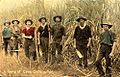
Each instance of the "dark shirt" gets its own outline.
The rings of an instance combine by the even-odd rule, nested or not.
[[[90,38],[92,37],[91,32],[91,30],[89,26],[88,25],[83,29],[81,29],[78,25],[76,28],[74,34],[74,38],[78,41],[84,41],[85,40],[86,41]]]
[[[48,26],[47,24],[44,28],[41,26],[39,27],[37,31],[40,32],[40,37],[44,37],[49,38],[49,35]]]
[[[30,36],[34,37],[35,27],[30,27],[27,31],[26,27],[24,30],[23,28],[22,34],[23,32],[26,36]]]
[[[110,45],[111,44],[112,45],[114,43],[115,39],[115,33],[114,33],[111,31],[106,31],[102,33],[101,32],[100,38],[100,42],[101,44],[105,44]]]
[[[53,25],[51,29],[51,33],[53,37],[53,40],[59,39],[62,40],[62,36],[64,35],[65,37],[66,34],[64,26],[60,24],[57,24]]]

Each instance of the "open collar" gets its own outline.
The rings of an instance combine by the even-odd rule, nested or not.
[[[45,27],[47,24],[48,23],[42,24],[41,22],[40,27],[41,25],[44,29]]]

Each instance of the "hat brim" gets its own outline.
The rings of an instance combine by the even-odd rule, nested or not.
[[[4,26],[5,25],[8,23],[10,26],[11,22],[4,22]]]
[[[30,21],[32,26],[33,22],[33,21],[29,19],[27,19],[26,21],[25,19],[25,23],[27,26],[27,22]]]
[[[85,18],[79,18],[75,21],[80,22],[81,19],[85,21],[87,21],[87,19]]]
[[[40,18],[39,21],[40,22],[41,22],[43,18],[44,19],[46,23],[47,21],[48,20],[44,17]]]
[[[20,22],[19,20],[14,20],[12,22],[13,25],[15,21],[16,21],[18,25]]]
[[[109,28],[109,29],[113,26],[109,24],[101,24],[101,28],[103,28],[103,25],[107,25]]]
[[[54,18],[53,16],[53,19],[56,23],[56,18],[59,18],[61,23],[62,20],[62,16],[55,16]]]

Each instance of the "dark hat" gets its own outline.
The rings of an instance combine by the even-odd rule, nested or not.
[[[87,18],[82,16],[81,16],[75,21],[80,22],[80,19],[84,19],[82,20],[87,21]]]
[[[54,16],[53,19],[56,23],[56,18],[59,18],[61,23],[62,19],[62,16]]]
[[[103,25],[107,25],[109,28],[109,30],[112,26],[112,25],[105,23],[103,24],[101,24],[102,29],[103,27]]]
[[[5,25],[8,23],[10,26],[11,22],[4,22],[4,26]]]
[[[19,20],[12,20],[12,24],[14,24],[14,22],[17,22],[18,25],[20,22]]]
[[[41,22],[43,18],[44,19],[46,23],[47,21],[46,17],[41,17],[39,20],[39,22]]]
[[[32,26],[33,22],[31,19],[26,19],[25,21],[26,26],[28,24],[26,24],[29,20],[30,21]]]

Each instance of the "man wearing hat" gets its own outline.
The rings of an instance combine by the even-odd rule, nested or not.
[[[79,66],[82,66],[82,62],[84,66],[85,69],[88,65],[87,60],[88,47],[90,46],[90,44],[92,35],[91,34],[91,29],[89,25],[88,26],[86,21],[88,20],[84,17],[80,16],[77,20],[78,24],[77,25],[74,32],[74,47],[82,54],[83,58],[81,59],[79,59]]]
[[[48,23],[47,24],[47,19],[45,17],[41,17],[39,20],[40,24],[38,30],[36,31],[40,33],[40,35],[38,35],[40,41],[40,45],[42,52],[43,57],[43,61],[46,63],[48,63],[48,52],[49,38],[49,29],[50,27]]]
[[[35,27],[31,26],[33,25],[33,21],[29,19],[25,20],[25,22],[26,27],[27,28],[23,29],[22,33],[24,33],[22,35],[25,40],[24,44],[24,48],[26,57],[28,57],[30,59],[36,60],[36,55],[35,42],[34,38],[35,34]]]
[[[106,73],[106,77],[111,77],[111,69],[110,68],[111,64],[111,60],[109,56],[112,50],[113,43],[115,42],[115,32],[114,34],[111,30],[110,32],[110,28],[113,26],[109,24],[104,23],[106,24],[101,24],[101,28],[102,27],[104,31],[100,34],[100,49],[98,57],[96,63],[97,69],[99,73],[99,75],[100,77],[104,77]],[[101,62],[104,57],[105,57],[106,61],[106,72],[105,74],[102,67],[102,63]]]
[[[20,42],[21,38],[21,33],[19,25],[20,22],[17,20],[13,20],[12,22],[13,26],[12,27],[13,39],[14,37],[13,42],[13,46],[14,44],[13,50],[18,50],[18,45],[21,44],[21,40]],[[18,51],[17,54],[18,56]]]
[[[61,24],[62,18],[61,16],[55,16],[53,19],[55,23],[52,27],[51,29],[52,39],[53,39],[52,46],[52,51],[51,52],[52,56],[52,60],[51,64],[54,64],[55,62],[55,60],[56,56],[55,58],[56,54],[56,49],[58,51],[57,58],[57,63],[63,62],[62,61],[63,57],[62,56],[62,37],[66,35],[64,26]]]
[[[2,34],[4,45],[5,51],[5,55],[8,55],[8,45],[9,45],[11,49],[12,51],[12,49],[11,45],[10,40],[12,36],[12,29],[10,28],[10,24],[12,23],[8,22],[5,22],[4,25],[4,30],[3,28]],[[12,55],[11,52],[10,54]]]

